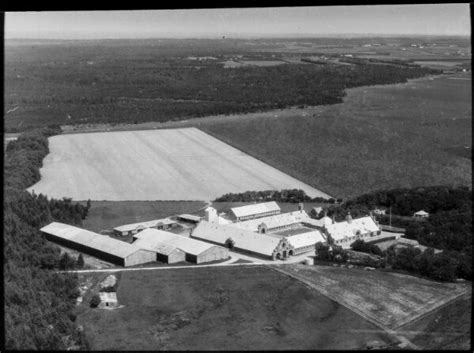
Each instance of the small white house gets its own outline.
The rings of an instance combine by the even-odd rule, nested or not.
[[[118,306],[118,302],[117,297],[115,292],[100,292],[99,294],[101,301],[99,305],[99,308],[113,308]]]
[[[419,211],[414,213],[413,216],[415,218],[427,218],[429,217],[429,213],[424,211],[425,210],[421,210]]]
[[[373,210],[373,214],[378,215],[386,215],[386,210],[384,209],[377,208]]]

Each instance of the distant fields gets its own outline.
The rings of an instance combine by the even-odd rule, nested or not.
[[[211,200],[225,193],[258,190],[302,189],[311,197],[328,197],[328,195],[295,179],[264,163],[194,128],[183,129],[59,135],[50,138],[50,154],[45,158],[40,181],[28,189],[55,198],[69,197],[75,200],[107,200],[111,201],[142,200]]]
[[[349,269],[336,267],[293,265],[282,265],[278,267],[285,272],[313,283],[320,291],[338,302],[354,309],[363,315],[380,324],[391,329],[395,329],[455,298],[464,293],[471,291],[471,284],[440,283],[411,276],[388,272],[374,271],[366,271],[361,268],[355,268]]]
[[[203,210],[206,204],[205,202],[197,201],[103,201],[93,201],[86,220],[83,221],[84,228],[95,232],[103,230],[110,230],[121,225],[147,221],[164,218],[184,213],[198,213],[203,214]]]
[[[206,203],[201,201],[93,201],[87,217],[83,222],[84,228],[95,232],[103,230],[109,230],[121,225],[152,220],[185,213],[196,214],[203,217],[205,213]],[[227,203],[220,202],[211,204],[219,212],[229,212],[231,207],[237,207],[249,204],[243,202]],[[298,209],[298,204],[290,203],[278,203],[283,212],[290,212]],[[305,203],[304,208],[309,213],[313,207],[323,206],[327,204],[313,203]]]
[[[86,309],[78,318],[78,323],[84,326],[86,338],[92,350],[223,350],[364,349],[367,342],[375,340],[390,344],[390,339],[386,333],[347,309],[317,292],[306,287],[295,280],[263,267],[215,268],[210,269],[202,268],[190,269],[123,272],[118,292],[118,299],[123,308],[111,311]]]
[[[350,198],[373,190],[443,184],[454,185],[471,185],[472,109],[470,74],[458,74],[412,80],[405,84],[350,88],[342,104],[309,108],[298,112],[282,111],[272,115],[235,119],[217,119],[201,123],[200,128],[218,138],[313,186],[317,186],[335,197]]]

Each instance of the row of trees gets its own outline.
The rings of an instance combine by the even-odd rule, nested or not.
[[[453,282],[458,278],[462,278],[468,280],[472,280],[472,256],[467,254],[460,256],[455,256],[449,252],[444,252],[435,254],[433,248],[427,248],[423,251],[418,248],[410,247],[402,247],[396,248],[394,244],[385,251],[383,251],[375,245],[367,243],[361,240],[358,240],[351,245],[351,250],[364,253],[371,255],[366,257],[354,257],[350,250],[345,250],[338,246],[320,243],[316,244],[316,257],[318,260],[343,263],[345,262],[354,263],[358,265],[402,271],[432,279],[438,281],[444,281]]]
[[[5,349],[64,350],[73,345],[81,344],[81,334],[76,330],[73,310],[75,300],[79,295],[77,275],[67,273],[58,273],[54,270],[70,268],[72,260],[77,267],[84,259],[75,260],[66,255],[62,256],[59,248],[46,241],[40,233],[39,228],[54,220],[80,225],[82,220],[87,214],[88,207],[74,204],[69,200],[52,200],[42,195],[29,194],[24,189],[39,180],[39,168],[42,164],[42,160],[48,152],[47,137],[58,132],[51,129],[44,129],[23,134],[15,141],[9,143],[5,152],[4,181],[4,235],[5,343]]]
[[[295,203],[302,202],[316,202],[333,204],[336,202],[342,202],[341,198],[337,200],[333,198],[326,199],[321,197],[310,198],[302,189],[284,189],[280,191],[271,190],[259,191],[248,191],[241,193],[227,193],[215,199],[214,202],[262,202],[271,201]]]

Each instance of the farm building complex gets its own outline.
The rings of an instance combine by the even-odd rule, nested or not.
[[[139,248],[131,244],[83,229],[57,222],[54,222],[40,229],[45,234],[47,239],[70,248],[77,250],[115,264],[121,265],[126,267],[156,261],[156,253],[151,251]]]
[[[115,264],[127,267],[157,261],[168,263],[175,263],[187,261],[199,264],[213,261],[224,260],[229,257],[228,249],[172,233],[150,228],[142,231],[133,236],[136,241],[132,244],[103,235],[65,224],[54,222],[40,229],[48,240],[85,253]]]
[[[283,259],[291,256],[313,251],[316,243],[333,240],[335,244],[346,248],[357,239],[365,239],[379,236],[381,232],[379,227],[372,217],[368,216],[353,220],[349,214],[345,221],[337,223],[326,216],[318,220],[310,217],[304,210],[302,204],[298,205],[298,210],[291,212],[281,213],[277,202],[260,203],[231,209],[234,220],[226,219],[218,215],[215,209],[208,207],[204,218],[191,233],[191,237],[221,245],[243,252],[262,257],[274,259]]]
[[[54,222],[40,229],[46,234],[47,239],[113,263],[124,266],[130,266],[157,261],[172,264],[186,261],[198,264],[229,259],[229,249],[262,258],[277,260],[314,251],[316,242],[331,242],[346,249],[356,240],[375,240],[384,236],[377,222],[370,216],[354,219],[348,214],[345,221],[337,222],[326,216],[319,219],[311,218],[304,210],[301,203],[295,211],[282,213],[276,201],[233,208],[230,215],[220,214],[212,207],[206,208],[204,217],[184,214],[177,216],[178,221],[164,219],[125,225],[113,229],[116,236],[133,235],[133,243],[129,243],[72,226]],[[162,230],[174,227],[180,221],[188,224],[195,223],[189,236],[177,234]]]

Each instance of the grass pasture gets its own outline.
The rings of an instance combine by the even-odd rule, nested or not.
[[[87,200],[129,201],[148,200],[209,200],[229,192],[241,192],[249,190],[276,190],[293,188],[304,189],[309,196],[329,196],[307,185],[195,128],[187,129],[168,129],[153,131],[136,131],[61,135],[50,137],[50,154],[45,158],[40,181],[28,189],[55,198],[69,197],[76,201]]]
[[[200,128],[227,143],[291,175],[336,197],[348,198],[379,189],[447,184],[452,185],[471,185],[472,106],[470,73],[455,74],[411,80],[406,84],[360,87],[346,90],[347,94],[342,104],[314,107],[299,111],[282,111],[271,116],[257,116],[253,118],[216,120],[201,124]]]
[[[467,350],[472,349],[471,342],[472,302],[472,292],[461,297],[457,300],[440,309],[433,312],[422,318],[400,328],[399,331],[403,331],[403,334],[412,342],[425,349],[460,350]]]
[[[360,268],[349,269],[336,267],[295,265],[282,265],[278,268],[286,273],[309,282],[320,291],[336,301],[354,309],[362,315],[390,329],[395,329],[430,311],[471,290],[470,284],[440,283],[402,274],[378,271],[366,271]]]
[[[109,230],[121,225],[141,222],[164,218],[175,215],[185,213],[203,213],[205,203],[200,201],[108,201],[93,201],[90,208],[87,219],[83,221],[84,228],[95,232],[103,230]]]
[[[364,348],[367,342],[375,340],[390,344],[390,338],[381,330],[342,306],[315,291],[309,289],[297,281],[263,267],[221,268],[204,268],[173,270],[139,271],[123,272],[117,294],[119,303],[125,307],[115,310],[86,309],[78,318],[79,323],[84,326],[86,338],[92,350],[268,350],[291,349],[351,349]]]

